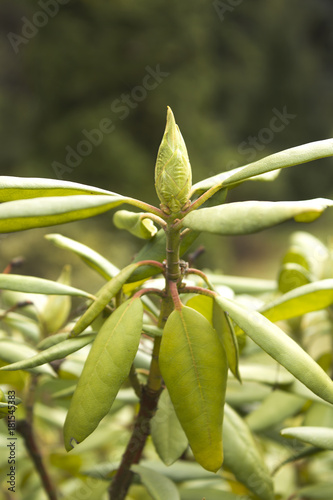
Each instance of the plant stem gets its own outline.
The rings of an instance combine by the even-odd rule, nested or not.
[[[131,437],[121,461],[119,468],[113,478],[108,491],[110,500],[124,500],[135,474],[130,470],[132,464],[138,463],[141,457],[147,438],[150,434],[150,422],[156,411],[158,401],[162,388],[162,380],[158,360],[161,341],[161,336],[154,339],[154,345],[147,384],[143,386],[140,401],[140,408],[136,419]],[[170,289],[176,288],[180,282],[181,278],[181,274],[179,258],[180,238],[180,230],[170,223],[166,229],[167,240],[166,251],[166,292],[161,301],[161,309],[158,323],[158,327],[162,329],[174,308],[173,302]]]

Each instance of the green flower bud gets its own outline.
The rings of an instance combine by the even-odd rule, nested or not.
[[[175,121],[174,116],[170,108],[168,106],[166,129],[158,152],[155,170],[155,188],[164,210],[173,213],[181,212],[181,210],[188,201],[192,183],[192,172],[185,143],[178,126]]]

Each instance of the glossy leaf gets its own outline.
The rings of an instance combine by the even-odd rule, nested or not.
[[[317,447],[329,450],[333,450],[333,429],[329,427],[315,427],[306,426],[302,427],[291,427],[281,430],[282,437],[295,438]]]
[[[215,297],[222,307],[245,333],[265,351],[289,371],[299,380],[318,396],[333,404],[333,382],[330,378],[308,354],[294,341],[278,327],[259,313],[244,307],[231,300],[221,297]]]
[[[88,218],[103,213],[129,201],[128,199],[121,196],[93,195],[77,195],[75,196],[64,196],[44,197],[29,199],[10,201],[0,205],[0,233],[6,233],[24,230],[32,228],[51,226]]]
[[[248,415],[245,420],[252,431],[257,432],[279,424],[285,419],[294,415],[303,407],[306,401],[305,399],[299,396],[278,390],[275,390],[268,395],[268,397],[261,403],[262,404]]]
[[[70,405],[64,428],[65,447],[69,452],[75,443],[79,443],[92,433],[102,419],[108,412],[122,384],[127,377],[136,354],[141,336],[143,317],[143,307],[139,298],[124,303],[105,321],[94,342],[88,356]]]
[[[119,271],[119,269],[97,252],[93,250],[87,246],[72,239],[67,237],[60,234],[49,234],[44,237],[55,245],[59,247],[70,251],[75,254],[83,260],[87,265],[95,270],[100,274],[106,279],[110,279],[114,277]]]
[[[159,399],[157,411],[151,421],[151,435],[156,450],[159,456],[166,465],[170,465],[176,461],[184,452],[188,445],[188,441],[184,432],[180,424],[176,414],[167,389],[164,389]]]
[[[237,339],[232,325],[227,315],[221,307],[218,301],[214,300],[213,305],[213,325],[217,332],[224,347],[228,361],[228,365],[231,371],[236,378],[241,382],[241,376],[239,370],[239,351]]]
[[[157,233],[157,229],[152,220],[146,217],[144,218],[145,213],[140,213],[132,212],[125,210],[119,210],[114,214],[113,219],[114,224],[117,228],[122,229],[129,231],[133,235],[142,239],[150,239]]]
[[[28,369],[36,367],[55,360],[61,359],[72,353],[77,351],[94,340],[97,334],[86,334],[88,335],[83,335],[76,339],[67,339],[42,351],[29,358],[4,366],[0,370],[5,371]]]
[[[227,362],[225,352],[217,334],[206,318],[196,311],[184,305],[181,310],[174,310],[167,320],[162,338],[159,361],[161,372],[168,390],[178,418],[185,432],[197,462],[206,469],[215,472],[221,467],[223,459],[222,442],[222,433],[223,411],[227,377]]]
[[[140,476],[141,481],[153,499],[154,500],[180,500],[180,498],[178,490],[174,483],[168,478],[161,474],[153,470],[143,466],[135,464],[131,466],[131,470]]]
[[[280,297],[260,308],[260,313],[273,322],[284,320],[303,315],[310,312],[324,309],[333,304],[333,279],[326,279],[298,287],[286,293]]]
[[[77,322],[71,332],[71,336],[76,336],[87,328],[97,317],[104,309],[110,301],[121,289],[131,275],[138,266],[137,264],[130,264],[122,270],[112,279],[103,286],[99,291],[96,299],[85,312]]]
[[[291,148],[274,154],[252,163],[228,172],[223,173],[204,180],[193,186],[193,189],[207,190],[223,180],[222,187],[228,187],[243,181],[248,180],[256,176],[278,169],[285,168],[297,165],[333,155],[333,139],[327,139],[306,144]]]
[[[332,201],[327,199],[319,198],[318,199],[292,202],[270,202],[248,201],[231,203],[215,207],[205,208],[191,212],[183,218],[183,226],[191,229],[195,231],[204,231],[217,234],[226,235],[232,235],[247,234],[257,232],[285,221],[292,218],[299,222],[310,222],[318,218],[325,209],[333,205]]]
[[[224,453],[225,459],[224,464],[232,471],[236,478],[258,497],[261,500],[274,500],[273,483],[259,450],[249,428],[239,415],[227,404],[225,406],[225,418],[223,428],[223,433]]]
[[[91,299],[95,297],[90,294],[82,290],[57,282],[41,278],[10,274],[0,274],[0,289],[7,290],[11,290],[36,294],[57,295],[82,296]]]
[[[38,354],[36,350],[29,346],[23,343],[7,339],[0,339],[0,359],[8,363],[14,363],[19,362]],[[56,378],[56,375],[51,366],[47,364],[42,364],[44,365],[34,368],[27,369],[30,371],[37,374],[46,374]],[[5,370],[7,365],[3,367]]]

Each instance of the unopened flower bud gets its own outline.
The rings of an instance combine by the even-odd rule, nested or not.
[[[163,209],[172,213],[180,212],[189,199],[189,195],[192,183],[192,172],[185,143],[178,126],[175,121],[174,116],[170,108],[168,106],[166,127],[158,153],[155,170],[155,187]]]

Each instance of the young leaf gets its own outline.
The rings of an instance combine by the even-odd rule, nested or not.
[[[19,362],[38,354],[36,350],[27,345],[23,343],[7,339],[0,339],[0,359],[8,363],[14,363]],[[51,366],[47,364],[43,364],[43,365],[33,368],[26,369],[36,374],[46,374],[56,378],[56,374]],[[2,368],[6,369],[7,365]]]
[[[90,294],[82,290],[58,282],[36,277],[25,276],[10,274],[0,274],[0,289],[39,294],[54,295],[59,295],[82,296],[91,299],[95,298]]]
[[[180,500],[180,498],[178,490],[174,483],[168,478],[161,474],[153,470],[143,466],[135,464],[131,466],[131,470],[140,476],[141,482],[142,482],[153,499],[154,500]]]
[[[93,250],[87,246],[72,239],[59,234],[49,234],[44,237],[55,245],[59,247],[70,251],[79,256],[87,265],[95,270],[100,274],[106,279],[108,280],[112,278],[119,273],[119,269],[97,252]]]
[[[221,467],[223,459],[222,435],[223,410],[227,378],[227,362],[224,349],[215,331],[206,318],[196,311],[184,305],[181,310],[174,310],[169,317],[165,326],[162,338],[159,361],[161,372],[169,392],[175,411],[188,439],[197,462],[206,469],[215,472]]]
[[[239,352],[237,339],[232,325],[228,317],[221,307],[218,301],[213,300],[213,325],[219,335],[221,341],[226,353],[229,367],[234,376],[241,382],[241,376],[239,370]]]
[[[72,328],[71,336],[76,336],[87,328],[97,317],[103,310],[112,298],[117,294],[133,272],[138,266],[137,264],[130,264],[121,271],[112,279],[103,286],[99,291],[97,295],[97,300],[94,301],[77,322],[73,329]]]
[[[88,335],[83,335],[76,339],[67,339],[40,352],[31,357],[5,366],[0,368],[3,371],[24,370],[37,367],[55,360],[61,359],[72,353],[77,351],[92,342],[95,338],[97,334],[86,334]]]
[[[302,427],[294,427],[286,428],[281,430],[281,435],[285,437],[291,438],[295,438],[317,447],[329,450],[333,450],[333,429],[328,427],[315,427],[306,426]]]
[[[222,307],[245,333],[256,343],[272,357],[282,365],[300,381],[321,398],[333,404],[333,382],[330,378],[310,356],[294,341],[278,327],[259,313],[242,306],[231,300],[218,296],[216,299]]]
[[[227,404],[225,406],[225,416],[223,428],[223,443],[225,460],[224,463],[233,473],[237,479],[262,500],[274,500],[273,483],[265,464],[250,430],[242,418]]]
[[[228,172],[223,172],[222,174],[204,180],[194,186],[193,189],[199,186],[201,190],[207,190],[215,185],[219,182],[223,181],[223,187],[231,186],[243,181],[252,179],[253,176],[257,176],[278,169],[285,168],[308,162],[333,155],[333,139],[327,139],[306,144],[285,150],[274,154],[252,163]]]
[[[113,221],[116,227],[120,229],[124,229],[128,231],[135,236],[144,239],[150,239],[157,233],[157,229],[154,224],[152,220],[148,218],[142,218],[143,213],[132,212],[125,210],[120,210],[115,213],[113,217]]]
[[[320,198],[311,200],[291,202],[270,202],[248,201],[231,203],[215,207],[205,208],[193,211],[184,217],[182,225],[195,231],[204,231],[217,234],[226,235],[248,234],[256,232],[275,225],[294,217],[297,222],[310,222],[318,218],[327,207],[333,206],[333,201],[327,199]]]
[[[128,375],[137,351],[141,335],[143,319],[143,307],[140,299],[134,299],[125,302],[105,321],[94,342],[88,356],[70,405],[64,428],[64,437],[66,450],[70,451],[75,443],[79,443],[92,433],[102,419],[108,412],[122,384]]]
[[[184,452],[188,445],[188,441],[177,417],[167,389],[164,389],[159,399],[156,413],[151,421],[151,435],[156,450],[159,456],[166,465],[170,465],[176,461]]]

